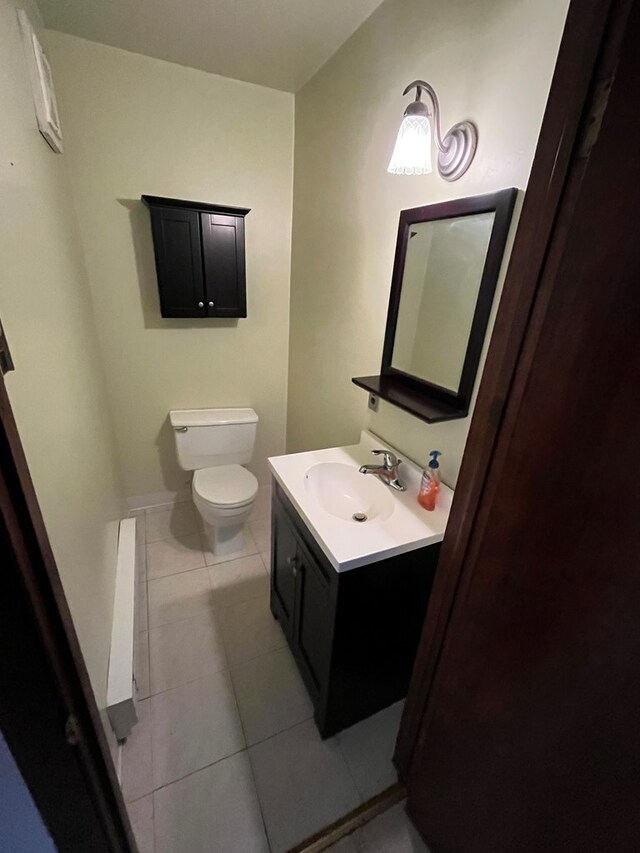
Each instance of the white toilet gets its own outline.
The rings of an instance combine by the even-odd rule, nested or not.
[[[244,467],[252,458],[258,420],[256,412],[251,408],[174,410],[169,413],[175,438],[178,461],[181,469],[194,471],[192,486],[193,501],[203,519],[209,545],[214,555],[222,556],[241,551],[244,544],[244,526],[258,491],[258,482],[255,476]]]

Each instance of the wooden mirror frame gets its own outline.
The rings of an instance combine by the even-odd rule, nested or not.
[[[465,417],[468,413],[489,318],[518,190],[510,188],[493,193],[403,210],[400,215],[380,375],[368,377],[356,377],[352,381],[357,385],[430,423]],[[392,367],[392,358],[410,228],[419,223],[480,214],[495,213],[458,389],[456,392]]]

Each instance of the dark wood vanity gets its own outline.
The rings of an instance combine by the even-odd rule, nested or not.
[[[326,738],[403,698],[406,694],[438,559],[440,543],[345,571],[336,571],[320,548],[306,525],[279,485],[274,481],[272,517],[271,581],[271,610],[281,625],[314,705],[316,723],[322,737]]]

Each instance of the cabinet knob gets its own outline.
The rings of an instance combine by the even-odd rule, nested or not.
[[[208,303],[208,307],[212,308],[214,307],[214,303],[215,302],[211,301]]]
[[[198,307],[200,308],[204,307],[204,303],[201,301],[199,302],[198,303]]]

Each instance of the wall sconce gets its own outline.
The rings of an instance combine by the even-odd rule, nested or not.
[[[478,134],[474,123],[465,120],[454,125],[442,139],[440,128],[440,110],[437,96],[432,86],[424,81],[416,80],[405,88],[403,96],[416,88],[416,99],[406,107],[388,169],[389,173],[410,175],[427,174],[432,171],[431,148],[431,124],[433,124],[433,133],[438,151],[437,160],[438,170],[441,177],[448,181],[455,181],[463,175],[471,164],[477,147]],[[423,91],[430,96],[432,107],[432,113],[421,99]]]

